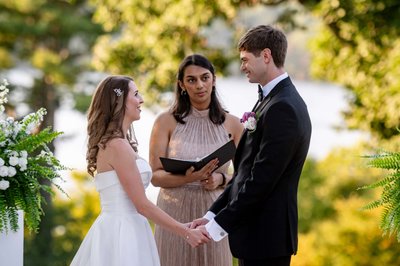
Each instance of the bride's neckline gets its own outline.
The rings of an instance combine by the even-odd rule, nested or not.
[[[115,171],[113,168],[112,170],[104,171],[105,172],[100,172],[96,173],[96,175],[94,176],[96,176],[112,172],[116,172]],[[136,159],[136,161],[141,160],[146,161],[144,159],[139,157],[139,158]]]

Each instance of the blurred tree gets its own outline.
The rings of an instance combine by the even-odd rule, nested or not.
[[[298,197],[299,227],[299,232],[305,233],[312,229],[314,224],[333,215],[333,211],[332,202],[324,200],[325,195],[318,192],[324,187],[326,176],[318,172],[318,162],[312,159],[307,159],[303,168],[299,185]]]
[[[356,191],[356,188],[366,185],[377,179],[382,172],[376,169],[368,169],[364,166],[365,162],[358,156],[354,156],[354,154],[363,154],[369,149],[367,145],[361,143],[353,147],[335,149],[324,159],[318,162],[311,159],[307,160],[303,169],[299,185],[298,201],[299,207],[299,232],[306,233],[314,229],[316,225],[325,220],[333,219],[337,216],[334,206],[336,200],[345,200],[353,196],[361,196],[370,200],[375,195],[368,191]]]
[[[101,27],[91,22],[92,12],[88,7],[85,0],[54,0],[50,1],[40,0],[26,0],[16,1],[0,0],[0,71],[16,66],[23,66],[39,70],[34,77],[34,83],[32,88],[26,88],[25,100],[33,111],[43,107],[47,109],[47,113],[41,127],[43,128],[54,125],[54,114],[63,90],[73,84],[78,74],[88,67],[85,57],[96,39],[101,32]],[[53,221],[52,202],[49,195],[43,194],[48,204],[43,206],[45,214],[41,223],[41,229],[37,235],[32,236],[32,241],[26,242],[25,255],[30,258],[24,260],[26,265],[52,265],[51,260],[52,255],[50,251],[53,244],[51,232],[54,225]]]
[[[228,1],[224,0],[208,1],[178,0],[121,0],[117,1],[91,0],[96,7],[95,21],[103,24],[104,29],[109,32],[101,37],[94,50],[94,65],[98,70],[133,76],[141,89],[146,92],[147,103],[151,103],[154,99],[160,100],[161,93],[173,91],[175,78],[180,61],[187,55],[194,53],[201,53],[207,56],[216,67],[217,72],[223,73],[227,71],[227,67],[233,59],[238,60],[238,54],[235,46],[238,36],[248,29],[234,23],[240,7],[245,7],[263,4],[268,5],[277,5],[287,2],[282,0],[256,1],[250,0]],[[288,27],[296,27],[296,22],[292,19],[297,10],[293,6],[285,5],[277,17],[277,21]],[[213,27],[214,23],[220,23],[218,30],[213,36],[208,36],[207,28]]]
[[[299,226],[300,232],[298,253],[293,259],[293,265],[329,265],[333,266],[338,265],[399,265],[399,259],[397,255],[399,248],[395,237],[382,238],[382,233],[379,229],[379,213],[381,209],[370,211],[360,210],[364,205],[378,196],[383,190],[364,190],[358,191],[354,189],[371,183],[378,179],[384,173],[381,169],[367,168],[368,160],[364,160],[356,154],[367,154],[371,149],[371,143],[361,143],[353,147],[339,148],[335,149],[323,160],[316,162],[308,160],[305,165],[299,186]]]
[[[320,1],[312,0],[298,0],[313,11],[324,22],[320,31],[311,45],[313,58],[311,70],[315,77],[341,84],[353,92],[354,97],[350,98],[350,109],[344,113],[347,120],[347,124],[349,128],[366,130],[379,138],[388,139],[397,134],[396,130],[400,122],[400,75],[400,41],[398,37],[400,32],[400,20],[398,16],[400,9],[400,2],[396,0],[385,0],[381,1],[367,0],[357,0],[353,1],[343,0],[324,0]]]
[[[387,238],[382,238],[382,234],[379,228],[379,209],[362,213],[359,209],[365,204],[364,199],[361,199],[356,196],[351,196],[350,198],[341,200],[334,200],[333,205],[337,216],[333,219],[322,221],[314,225],[313,230],[306,234],[301,234],[299,238],[299,250],[297,255],[293,257],[292,261],[293,265],[300,266],[347,266],[394,265],[400,265],[400,257],[398,256],[400,249],[395,237]]]

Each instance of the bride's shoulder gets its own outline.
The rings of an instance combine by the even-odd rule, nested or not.
[[[106,151],[108,148],[108,151],[112,153],[115,152],[117,153],[123,151],[128,150],[132,150],[131,146],[127,139],[119,138],[114,138],[108,142],[106,146]]]

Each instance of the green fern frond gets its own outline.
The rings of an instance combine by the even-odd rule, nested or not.
[[[38,133],[38,134],[34,135],[29,138],[25,138],[20,141],[14,145],[12,147],[16,150],[25,150],[29,152],[33,152],[34,151],[45,143],[49,143],[55,139],[57,137],[63,133],[61,132],[53,132],[49,131],[51,130],[50,128],[46,128]]]
[[[369,166],[382,169],[388,169],[399,170],[400,168],[400,153],[388,153],[372,159],[371,160],[368,164]]]
[[[400,176],[398,173],[393,174],[389,175],[381,180],[378,181],[374,183],[357,188],[357,190],[370,189],[378,188],[379,187],[383,187],[392,182],[396,179],[398,179]]]
[[[395,235],[400,243],[400,152],[383,152],[370,156],[364,156],[364,158],[370,159],[368,166],[392,171],[380,180],[372,184],[361,187],[358,189],[372,189],[380,187],[383,187],[380,198],[362,207],[363,210],[370,210],[379,207],[383,207],[381,218],[380,226],[385,236],[386,235]]]
[[[39,192],[34,190],[26,189],[28,190],[25,190],[24,200],[26,205],[25,212],[25,218],[26,224],[29,229],[29,230],[34,231],[36,232],[41,219],[42,210],[40,202],[41,202],[41,197]]]
[[[377,208],[381,206],[383,206],[383,204],[382,200],[378,199],[379,200],[374,200],[374,201],[367,204],[360,208],[360,210],[371,210]]]

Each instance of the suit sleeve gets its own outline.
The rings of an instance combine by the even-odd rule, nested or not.
[[[223,192],[212,205],[209,209],[209,211],[214,212],[212,213],[216,214],[222,210],[228,204],[229,200],[229,196],[232,182],[233,178],[232,179],[229,183],[228,183]]]
[[[297,145],[298,137],[299,122],[294,109],[290,104],[283,102],[274,103],[261,117],[257,125],[257,130],[262,130],[262,133],[259,150],[255,158],[252,168],[251,175],[244,183],[235,197],[229,201],[225,207],[221,209],[214,219],[219,225],[229,233],[233,231],[242,223],[253,214],[261,207],[280,180],[294,153]]]

